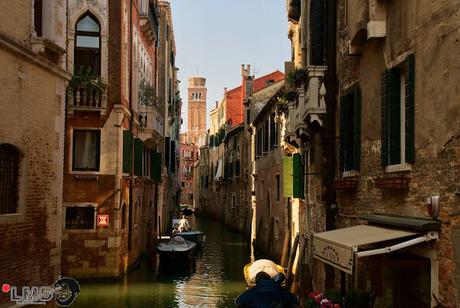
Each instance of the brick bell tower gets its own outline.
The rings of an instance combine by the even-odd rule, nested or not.
[[[206,94],[207,96],[206,79],[203,77],[196,76],[188,78],[188,126],[187,141],[195,144],[199,147],[205,145],[206,131]]]

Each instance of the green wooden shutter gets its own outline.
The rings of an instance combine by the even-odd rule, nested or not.
[[[342,172],[344,171],[345,145],[345,133],[346,121],[345,110],[346,100],[347,102],[346,96],[342,96],[340,99],[340,136],[339,155],[339,159],[340,171]]]
[[[303,166],[302,157],[300,154],[297,153],[293,155],[293,197],[296,198],[304,198],[304,170]]]
[[[161,168],[162,164],[161,153],[159,153],[155,151],[151,151],[151,179],[155,181],[161,181]]]
[[[354,121],[354,93],[349,93],[347,97],[345,105],[345,119],[346,117],[345,125],[346,123],[345,130],[345,149],[344,166],[344,170],[347,171],[354,170],[354,139],[355,139],[354,135],[355,131],[354,126],[355,122]]]
[[[389,134],[388,121],[389,118],[388,113],[388,85],[389,71],[385,70],[381,76],[381,162],[382,166],[386,166],[389,164],[388,155],[389,154],[388,149],[388,132]]]
[[[407,67],[406,84],[405,111],[405,155],[407,163],[414,163],[415,159],[415,57],[413,53],[406,58]]]
[[[401,164],[401,112],[400,108],[401,83],[401,74],[399,68],[392,68],[389,72],[389,90],[388,94],[389,110],[389,165]]]
[[[165,152],[165,165],[168,169],[169,171],[170,161],[170,139],[171,138],[167,137],[165,139],[164,154]]]
[[[284,156],[283,161],[283,195],[285,198],[292,197],[293,195],[293,157]]]
[[[135,138],[134,141],[134,174],[137,176],[142,176],[142,166],[143,148],[143,142],[141,139],[137,138]]]
[[[171,141],[170,156],[170,169],[172,173],[175,173],[176,171],[176,162],[177,164],[176,157],[176,146],[175,141]]]
[[[360,170],[361,147],[361,91],[359,87],[354,90],[354,118],[353,116],[354,124],[354,130],[353,143],[354,147],[353,152],[353,170]]]
[[[132,163],[132,147],[133,143],[132,135],[131,131],[127,130],[123,130],[123,165],[122,167],[123,173],[131,173]]]

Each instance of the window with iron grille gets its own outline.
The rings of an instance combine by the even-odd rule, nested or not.
[[[95,210],[94,206],[89,205],[87,206],[80,206],[66,207],[65,222],[65,229],[69,230],[94,229],[94,224]]]
[[[0,144],[0,214],[8,214],[17,212],[18,204],[19,181],[20,153],[15,147],[9,144]]]

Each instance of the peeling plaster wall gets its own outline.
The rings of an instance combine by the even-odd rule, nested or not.
[[[426,197],[440,195],[442,229],[439,240],[430,247],[435,253],[434,261],[439,262],[439,271],[432,284],[439,285],[439,290],[434,290],[441,302],[448,307],[458,306],[460,302],[458,278],[460,271],[459,257],[454,258],[453,249],[459,245],[458,236],[452,230],[457,230],[460,224],[459,195],[455,193],[460,184],[460,88],[458,84],[460,73],[460,59],[456,51],[460,50],[460,3],[456,1],[392,1],[387,3],[387,38],[366,41],[362,47],[362,55],[349,57],[346,41],[350,39],[347,24],[344,19],[345,4],[343,0],[339,2],[338,23],[338,69],[340,96],[354,83],[359,82],[362,93],[362,146],[358,188],[356,192],[338,192],[339,223],[341,227],[357,224],[356,215],[376,212],[390,214],[420,217],[429,217],[425,204]],[[396,66],[410,53],[414,53],[416,65],[415,90],[415,163],[411,170],[401,173],[411,178],[408,190],[402,192],[377,188],[375,184],[376,179],[387,175],[380,164],[381,141],[380,136],[380,92],[380,75],[384,69]],[[427,248],[431,245],[420,245]]]

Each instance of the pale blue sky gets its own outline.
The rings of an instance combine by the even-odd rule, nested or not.
[[[179,68],[178,76],[181,81],[180,88],[184,103],[182,111],[183,124],[182,131],[187,131],[187,78],[198,73],[207,79],[208,94],[207,99],[207,125],[209,128],[209,112],[222,97],[224,87],[231,89],[241,84],[241,64],[251,64],[252,73],[259,77],[276,70],[284,71],[284,62],[290,59],[290,45],[287,35],[287,19],[284,0],[170,0],[172,8],[177,53],[176,64]]]

